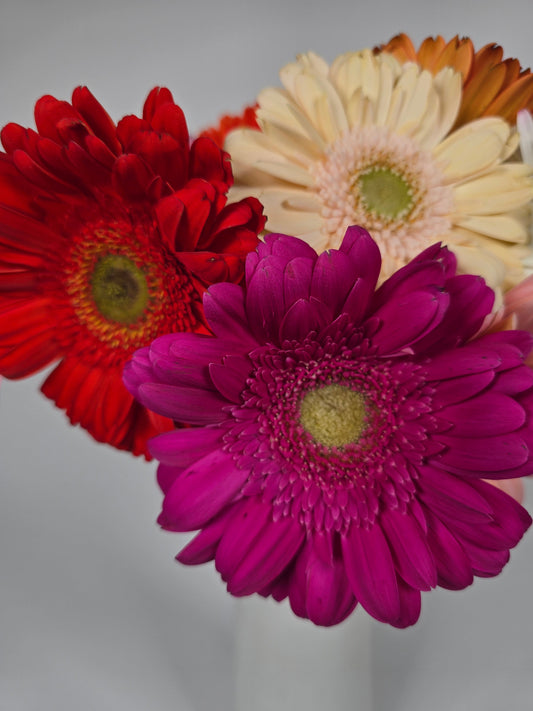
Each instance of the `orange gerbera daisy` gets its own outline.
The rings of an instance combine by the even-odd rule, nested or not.
[[[230,131],[239,128],[245,128],[260,129],[256,117],[256,111],[259,104],[253,104],[245,107],[240,114],[228,114],[221,116],[217,125],[208,128],[201,132],[199,137],[207,137],[214,141],[219,148],[223,149],[226,137]]]
[[[503,48],[494,43],[486,45],[476,52],[470,38],[456,36],[448,42],[441,36],[425,38],[417,51],[408,35],[401,33],[392,38],[388,43],[380,46],[377,50],[392,54],[402,63],[411,61],[417,63],[423,68],[435,74],[445,67],[451,67],[462,74],[463,80],[463,91],[461,104],[455,124],[455,128],[481,117],[488,116],[499,116],[511,123],[515,123],[518,110],[524,109],[533,110],[533,75],[529,69],[523,69],[517,59],[511,58],[503,59]]]

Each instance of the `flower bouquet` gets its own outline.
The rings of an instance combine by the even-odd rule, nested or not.
[[[86,87],[75,89],[70,103],[44,95],[35,106],[36,131],[11,123],[3,128],[0,161],[0,375],[21,379],[54,363],[41,391],[97,441],[159,461],[157,478],[164,497],[159,523],[166,531],[198,532],[177,556],[187,566],[213,561],[230,594],[287,600],[293,614],[324,627],[338,625],[354,613],[400,628],[414,625],[421,613],[421,593],[438,587],[461,591],[479,577],[498,576],[532,520],[521,504],[521,479],[533,473],[533,415],[531,243],[533,75],[494,44],[475,51],[470,39],[426,39],[417,51],[408,37],[400,34],[384,46],[340,55],[331,64],[310,52],[280,70],[281,86],[260,91],[254,104],[191,140],[184,115],[167,88],[150,91],[141,116],[126,116],[116,124]]]

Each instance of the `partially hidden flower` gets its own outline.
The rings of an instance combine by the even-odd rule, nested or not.
[[[492,42],[475,51],[471,38],[454,36],[448,43],[442,36],[425,38],[417,51],[408,35],[400,33],[378,49],[394,56],[401,62],[414,62],[424,69],[436,75],[445,67],[451,67],[462,75],[463,89],[460,106],[455,123],[455,128],[483,116],[499,116],[514,124],[519,110],[528,109],[533,110],[533,75],[529,69],[523,69],[516,58],[505,58],[502,47]]]
[[[436,240],[443,240],[457,255],[461,272],[481,274],[492,287],[508,289],[523,277],[522,261],[529,253],[530,201],[533,196],[532,169],[523,163],[507,161],[518,145],[516,131],[500,116],[480,117],[453,130],[463,98],[463,75],[447,65],[434,75],[415,63],[402,63],[386,52],[375,55],[367,50],[342,54],[330,65],[314,53],[304,54],[280,71],[283,88],[267,88],[258,95],[257,119],[261,130],[238,129],[227,135],[226,146],[232,157],[236,184],[229,196],[256,195],[264,204],[269,232],[288,232],[306,240],[317,251],[339,246],[348,225],[363,224],[377,241],[383,257],[382,278],[387,277]]]
[[[151,441],[151,452],[159,460],[158,479],[165,496],[159,523],[169,531],[201,530],[177,557],[187,565],[213,560],[230,592],[238,597],[255,593],[281,600],[288,597],[294,613],[322,626],[339,623],[359,604],[376,619],[401,628],[413,624],[420,615],[421,592],[438,586],[459,590],[471,584],[475,576],[497,576],[532,519],[514,499],[481,479],[504,480],[533,472],[533,372],[522,362],[532,346],[532,336],[516,330],[473,338],[493,306],[494,294],[478,276],[456,275],[456,259],[446,248],[434,244],[376,289],[381,264],[378,248],[364,229],[351,227],[338,249],[318,254],[301,239],[271,234],[246,261],[246,288],[230,284],[212,285],[204,297],[205,316],[214,335],[186,334],[167,335],[137,352],[125,370],[125,383],[142,403],[165,416],[191,424],[191,429],[165,433]]]
[[[122,366],[136,348],[167,332],[185,331],[206,332],[201,300],[204,289],[215,281],[240,281],[246,253],[255,246],[264,222],[259,203],[253,198],[226,206],[226,193],[233,180],[228,156],[206,137],[190,143],[185,117],[168,90],[155,88],[147,97],[142,118],[128,115],[116,125],[86,87],[75,89],[71,104],[46,95],[35,104],[36,131],[11,123],[1,131],[5,153],[0,153],[0,373],[10,378],[23,378],[53,363],[58,363],[42,385],[43,392],[96,439],[138,454],[145,452],[146,439],[173,426],[171,421],[149,412],[135,401],[122,383]]]
[[[257,122],[256,115],[257,105],[251,105],[245,107],[240,114],[226,114],[221,117],[216,125],[203,130],[199,135],[202,137],[207,137],[213,140],[220,148],[224,148],[225,139],[229,132],[237,128],[249,128],[258,130],[259,126]]]

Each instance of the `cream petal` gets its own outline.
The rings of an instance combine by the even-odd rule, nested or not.
[[[526,244],[529,240],[528,227],[523,221],[510,215],[499,214],[501,215],[479,216],[466,216],[454,219],[454,224],[482,235],[506,242],[521,244]]]
[[[385,125],[395,132],[399,131],[400,118],[408,103],[413,91],[420,73],[419,67],[413,63],[409,63],[404,65],[402,74],[399,77],[393,89],[390,103]]]
[[[437,145],[451,130],[458,114],[462,96],[462,77],[460,73],[455,71],[450,67],[446,67],[437,74],[434,79],[434,87],[439,97],[440,109],[440,117],[439,126],[434,135],[433,140],[433,146]]]
[[[533,199],[533,183],[529,175],[531,171],[523,164],[505,164],[499,166],[487,174],[452,187],[455,210],[461,214],[474,215],[491,215],[511,211],[524,205]]]
[[[313,181],[306,168],[297,165],[283,155],[283,147],[279,145],[268,136],[261,132],[248,129],[238,129],[227,135],[225,146],[233,159],[235,179],[241,181],[250,179],[254,171],[261,171],[282,180],[310,187]],[[251,167],[251,171],[247,170],[247,166]],[[310,158],[307,163],[311,162]]]
[[[524,261],[530,252],[529,247],[518,245],[510,245],[500,241],[460,227],[454,227],[445,239],[455,253],[458,247],[469,247],[485,255],[484,260],[487,261],[486,253],[497,259],[504,269],[504,277],[498,285],[505,291],[520,282],[525,276]],[[493,269],[491,279],[495,278],[497,272]],[[490,285],[494,288],[492,281]]]
[[[433,150],[433,155],[440,165],[446,182],[452,183],[480,173],[489,169],[499,162],[510,135],[510,127],[504,120],[492,117],[477,120],[463,126],[449,136]]]
[[[256,115],[260,123],[265,123],[272,122],[279,126],[298,133],[302,133],[301,125],[295,119],[289,107],[293,107],[297,106],[287,91],[273,88],[267,88],[260,92],[257,99],[259,106]]]
[[[407,83],[404,89],[406,96],[397,119],[396,130],[399,133],[405,135],[412,135],[416,130],[424,121],[428,106],[429,98],[432,89],[433,77],[428,71],[422,71],[416,76],[412,77],[411,81]]]
[[[307,70],[327,76],[329,69],[328,65],[323,58],[313,52],[308,52],[298,55],[296,61],[289,63],[282,68],[279,73],[280,79],[282,83],[291,94],[295,95],[295,78]]]
[[[330,72],[331,79],[337,90],[339,95],[346,105],[353,93],[358,91],[361,86],[361,63],[359,53],[349,52],[338,56],[331,65]]]
[[[503,161],[509,158],[516,152],[519,147],[520,140],[517,130],[513,129],[505,146],[502,152],[501,160]]]
[[[307,137],[316,144],[317,148],[322,155],[327,150],[328,144],[305,115],[296,107],[288,106],[295,119],[299,123]]]
[[[333,142],[339,134],[348,129],[348,123],[343,104],[333,85],[326,79],[317,74],[305,73],[295,78],[295,98],[304,111],[309,120],[324,139],[328,142]]]
[[[314,185],[314,180],[307,170],[298,166],[293,163],[282,163],[278,161],[272,162],[259,160],[255,164],[256,168],[276,178],[298,186],[311,187]]]
[[[499,287],[504,281],[506,271],[504,263],[494,254],[488,250],[478,246],[453,245],[452,250],[458,258],[458,268],[461,273],[470,274],[474,274],[482,276],[490,287],[494,289]]]
[[[381,62],[379,69],[379,82],[380,90],[376,100],[376,105],[374,119],[374,124],[378,126],[384,126],[389,110],[395,78],[395,73],[393,68],[386,62]]]
[[[425,115],[423,119],[418,125],[414,126],[410,133],[410,138],[418,144],[423,150],[430,150],[435,144],[435,136],[439,128],[440,114],[441,108],[439,98],[434,90],[428,93]]]
[[[525,162],[532,166],[533,166],[533,118],[530,112],[526,110],[518,111],[517,120],[517,127],[519,135],[521,153]]]
[[[296,190],[267,190],[259,192],[257,196],[264,206],[267,217],[267,229],[272,232],[280,232],[297,236],[310,232],[320,231],[322,220],[319,212],[320,206],[317,202],[313,205],[308,195]]]
[[[301,133],[296,133],[292,130],[281,127],[272,122],[265,122],[262,127],[263,133],[271,142],[272,147],[275,148],[291,161],[297,163],[307,169],[312,164],[321,159],[322,155],[315,143],[303,137]]]

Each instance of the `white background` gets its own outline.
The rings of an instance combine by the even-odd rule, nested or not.
[[[1,381],[0,395],[0,708],[12,711],[147,711],[234,711],[234,629],[239,603],[228,596],[211,566],[184,569],[171,559],[187,538],[160,532],[155,523],[161,499],[154,481],[154,466],[93,442],[85,432],[69,427],[63,414],[38,392],[43,375],[20,382]],[[221,112],[236,111],[266,85],[277,83],[278,69],[298,53],[312,48],[330,60],[343,51],[377,45],[403,29],[418,42],[427,34],[470,35],[477,46],[496,41],[526,66],[533,63],[533,10],[530,0],[447,1],[365,2],[334,0],[236,0],[197,2],[102,0],[0,0],[0,125],[12,121],[31,126],[34,101],[46,92],[67,100],[76,84],[87,84],[115,119],[141,110],[143,100],[153,85],[168,85],[185,112],[193,132],[214,121]],[[532,532],[513,554],[511,563],[498,580],[480,580],[464,593],[437,591],[424,595],[422,618],[415,628],[403,632],[374,624],[375,711],[526,711],[533,708],[533,613],[531,603],[533,576],[533,536]],[[530,512],[533,492],[529,487]]]

